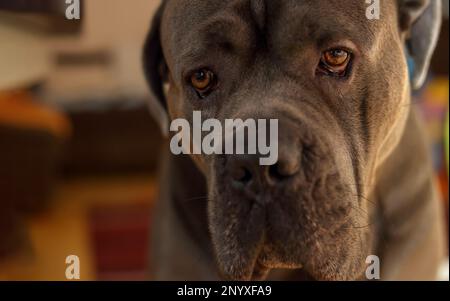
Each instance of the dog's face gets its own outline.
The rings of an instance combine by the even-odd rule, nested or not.
[[[209,226],[219,266],[224,276],[233,279],[263,278],[271,268],[302,268],[315,279],[355,279],[364,274],[366,258],[374,248],[376,204],[367,200],[375,185],[377,168],[396,146],[402,133],[409,111],[409,81],[404,49],[408,30],[422,8],[391,1],[381,2],[380,20],[368,20],[365,14],[369,5],[359,0],[269,1],[251,0],[170,0],[165,2],[156,25],[161,26],[149,38],[145,53],[150,81],[155,93],[162,97],[170,119],[183,118],[191,121],[193,111],[202,111],[203,118],[279,119],[279,161],[273,166],[260,166],[253,156],[231,155],[197,155],[191,156],[207,179],[209,194]],[[162,61],[164,78],[154,72]],[[157,81],[165,79],[167,87],[165,94]],[[418,1],[424,8],[426,1]]]

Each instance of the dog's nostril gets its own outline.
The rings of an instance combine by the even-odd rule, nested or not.
[[[285,176],[280,172],[279,168],[279,164],[277,163],[275,164],[270,166],[269,169],[269,174],[271,178],[278,180],[282,180],[287,176]]]
[[[232,177],[234,181],[245,184],[249,182],[252,178],[252,174],[251,173],[247,168],[243,167],[237,167],[233,169],[232,173]]]
[[[297,164],[290,164],[286,162],[280,162],[280,161],[275,164],[270,166],[269,169],[269,176],[273,179],[280,181],[289,178],[293,176],[298,172],[299,168]]]

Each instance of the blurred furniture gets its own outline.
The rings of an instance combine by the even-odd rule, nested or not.
[[[73,135],[69,142],[65,156],[64,165],[64,176],[75,176],[141,173],[154,173],[158,164],[162,139],[158,127],[149,114],[146,101],[122,98],[99,101],[80,101],[71,105],[62,106],[69,118],[73,127]]]
[[[63,144],[70,134],[70,125],[68,119],[62,114],[37,103],[35,99],[27,92],[0,92],[0,223],[4,226],[0,226],[0,256],[11,251],[18,245],[20,240],[18,232],[21,227],[20,222],[20,215],[24,212],[35,212],[45,207],[54,187],[58,169],[61,163]]]

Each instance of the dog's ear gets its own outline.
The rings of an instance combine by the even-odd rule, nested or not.
[[[150,31],[145,42],[143,54],[144,72],[150,89],[151,95],[149,105],[150,112],[159,125],[163,135],[166,137],[168,136],[168,129],[169,119],[167,111],[167,106],[164,93],[164,84],[167,78],[167,69],[162,49],[160,35],[161,20],[165,4],[164,0],[152,19]]]
[[[414,64],[411,76],[412,86],[413,89],[419,89],[423,84],[426,78],[429,69],[430,61],[438,40],[442,19],[441,0],[399,0],[399,19],[401,31],[407,34],[406,39],[406,46],[410,56]]]

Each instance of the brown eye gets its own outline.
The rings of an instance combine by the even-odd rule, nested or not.
[[[344,76],[350,61],[351,55],[349,52],[342,49],[332,49],[323,53],[321,59],[320,66],[319,66],[322,72],[325,71],[325,73],[330,73],[333,75]]]
[[[196,71],[192,74],[190,78],[190,82],[193,88],[198,92],[200,96],[205,97],[208,92],[214,87],[216,81],[215,74],[211,71],[207,69],[202,69],[197,71]]]

